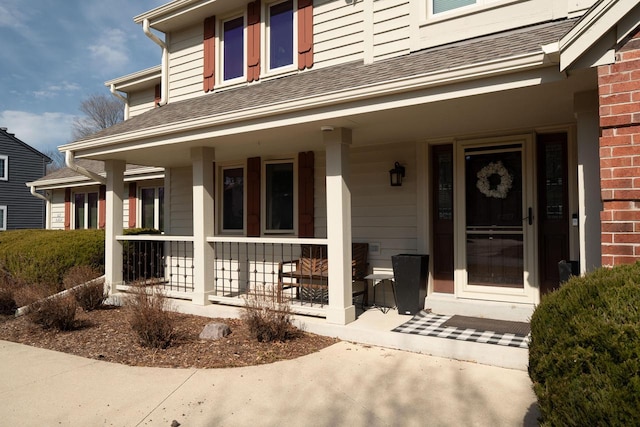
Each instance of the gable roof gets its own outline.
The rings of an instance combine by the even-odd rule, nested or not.
[[[14,133],[9,133],[7,127],[0,127],[0,136],[4,136],[4,137],[12,140],[16,143],[31,151],[44,159],[47,163],[51,163],[52,159],[38,150],[34,148],[17,138]]]
[[[635,8],[639,8],[638,0],[599,0],[582,16],[573,28],[562,37],[559,44],[560,52],[560,70],[563,71],[567,69],[577,62],[583,55],[593,47],[609,32],[628,14]],[[637,21],[632,28],[625,29],[627,33],[632,30],[637,26]],[[618,37],[623,39],[627,34],[619,34]]]
[[[98,184],[87,177],[67,167],[63,167],[50,173],[35,181],[26,184],[29,186],[34,186],[38,189],[51,188],[61,188],[80,184],[84,185],[91,184]],[[152,168],[140,165],[126,164],[125,177],[139,176],[145,174],[152,176],[146,176],[147,179],[154,178],[161,178],[164,172],[162,168]],[[76,164],[94,173],[102,176],[106,176],[104,161],[85,159],[75,159]]]
[[[220,91],[190,99],[171,103],[144,113],[61,148],[71,150],[126,141],[137,136],[137,132],[144,132],[145,136],[155,136],[171,133],[171,126],[187,127],[198,121],[200,127],[214,126],[223,120],[232,118],[239,121],[252,118],[260,109],[281,107],[280,111],[292,111],[305,109],[320,105],[313,100],[330,97],[331,106],[349,99],[348,94],[355,93],[359,96],[372,97],[381,95],[375,90],[383,84],[395,83],[394,91],[408,91],[406,81],[414,78],[441,75],[477,65],[498,63],[502,60],[544,55],[542,45],[555,43],[575,25],[576,19],[563,19],[428,49],[403,56],[369,64],[353,62],[259,82],[238,88]]]

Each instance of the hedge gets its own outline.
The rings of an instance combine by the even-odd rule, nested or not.
[[[62,278],[70,268],[80,265],[86,265],[104,272],[104,230],[72,230],[68,231],[50,230],[17,230],[0,232],[0,266],[4,267],[15,279],[31,283],[58,285],[62,283]]]
[[[583,277],[573,277],[557,291],[545,296],[532,315],[531,324],[531,340],[529,348],[529,372],[542,416],[542,425],[563,426],[625,426],[640,425],[640,263],[632,265],[600,269]]]

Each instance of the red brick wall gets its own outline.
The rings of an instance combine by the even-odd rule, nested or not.
[[[601,194],[603,205],[601,216],[602,264],[610,266],[640,261],[640,30],[617,51],[615,64],[598,67],[599,102],[601,135],[600,140],[600,156]]]

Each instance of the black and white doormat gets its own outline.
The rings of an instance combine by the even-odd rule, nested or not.
[[[490,330],[481,330],[473,328],[463,328],[443,325],[454,316],[448,315],[442,315],[421,311],[408,321],[392,330],[394,332],[428,336],[491,344],[523,348],[528,348],[529,338],[529,334],[524,335],[519,327],[517,332],[513,333],[504,331],[509,328],[507,324],[500,333]]]

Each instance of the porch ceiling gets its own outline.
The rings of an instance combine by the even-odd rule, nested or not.
[[[210,128],[196,129],[169,136],[150,138],[136,142],[135,146],[124,143],[103,148],[82,150],[78,156],[102,160],[121,159],[129,163],[152,166],[175,167],[191,165],[190,148],[200,146],[214,147],[217,162],[256,156],[268,156],[289,155],[300,151],[323,150],[321,126],[345,127],[352,129],[353,146],[429,140],[533,129],[567,124],[575,122],[573,105],[575,93],[596,89],[597,77],[594,69],[577,72],[566,78],[550,66],[547,73],[537,69],[536,74],[508,75],[508,80],[503,76],[487,82],[488,92],[466,96],[465,93],[478,93],[478,84],[464,83],[447,86],[447,95],[456,97],[438,101],[443,92],[441,87],[375,99],[381,107],[374,111],[363,111],[360,107],[366,104],[366,100],[319,110],[305,111],[296,114],[265,117],[243,125],[237,132],[219,126],[214,129],[224,135],[219,136]]]

